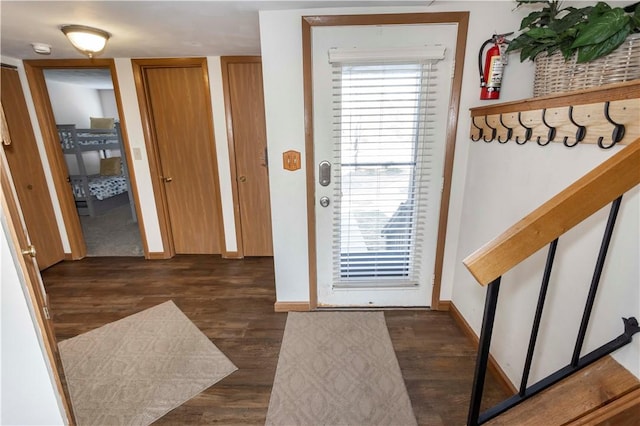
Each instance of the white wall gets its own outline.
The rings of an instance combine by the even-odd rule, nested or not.
[[[98,90],[79,85],[54,81],[46,79],[46,70],[45,73],[45,78],[51,104],[56,124],[75,124],[77,128],[90,128],[90,117],[103,117],[102,101]],[[87,173],[91,174],[95,174],[99,173],[100,167],[100,156],[97,151],[83,153],[83,160]],[[80,174],[76,155],[64,155],[67,165],[69,174]]]
[[[471,143],[457,258],[455,264],[453,302],[478,333],[481,323],[485,290],[479,286],[461,263],[464,258],[618,150],[604,151],[593,145],[581,145],[570,149],[556,143],[543,147],[529,143],[521,147],[511,143],[504,144]],[[560,239],[543,318],[539,342],[532,371],[532,381],[567,365],[571,356],[608,212],[604,209]],[[640,316],[640,300],[638,260],[640,256],[638,234],[640,192],[635,188],[624,199],[602,279],[583,354],[618,336],[623,330],[621,317]],[[546,247],[503,277],[492,346],[492,353],[512,380],[519,381],[521,374],[547,251]],[[640,375],[640,339],[636,338],[632,345],[618,351],[615,358],[636,375]]]
[[[281,152],[293,149],[305,155],[301,29],[301,16],[305,15],[461,11],[471,11],[461,98],[458,139],[455,155],[455,161],[441,294],[444,300],[450,299],[453,286],[453,275],[467,161],[469,119],[468,108],[479,105],[477,54],[481,44],[495,32],[507,32],[519,27],[524,11],[513,12],[513,4],[509,2],[492,2],[489,8],[486,2],[446,2],[428,7],[414,8],[366,8],[266,11],[260,12],[261,40],[268,144],[271,157],[277,158]],[[304,166],[295,173],[272,167],[270,177],[277,301],[309,301],[308,284],[308,255],[306,197],[306,171]],[[531,97],[532,87],[520,84],[523,79],[531,79],[533,66],[512,60],[505,74],[502,101]],[[485,22],[495,23],[489,29]],[[502,17],[497,24],[494,16]]]
[[[115,91],[112,89],[98,89],[98,95],[99,97],[103,115],[101,116],[103,117],[119,119],[119,114],[115,97]]]
[[[4,425],[64,425],[64,415],[57,394],[42,347],[42,338],[34,323],[23,287],[23,276],[14,262],[7,231],[5,231],[6,222],[3,215],[0,230],[1,296],[0,314],[1,322],[0,334],[2,342],[0,356],[0,423]]]
[[[132,161],[137,188],[138,199],[149,252],[163,252],[163,245],[159,225],[156,206],[152,188],[152,184],[139,107],[136,91],[131,60],[127,58],[115,58],[115,63],[123,110],[123,121],[127,131],[130,150],[127,154]]]
[[[103,111],[101,101],[98,90],[73,84],[59,82],[50,80],[46,80],[46,84],[54,115],[57,124],[75,124],[77,128],[90,128],[90,117],[103,117]]]
[[[237,252],[236,229],[233,201],[231,174],[231,160],[229,155],[224,98],[221,63],[220,57],[207,57],[210,89],[210,94],[212,103],[214,130],[214,135],[216,146],[216,153],[218,161],[218,168],[222,206],[226,250],[230,252]]]

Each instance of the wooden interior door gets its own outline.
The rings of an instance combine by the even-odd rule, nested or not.
[[[16,187],[13,183],[14,179],[8,165],[8,156],[3,153],[0,156],[0,172],[2,212],[7,222],[8,236],[13,242],[16,249],[20,251],[18,261],[21,270],[24,275],[26,290],[25,296],[34,309],[35,320],[38,324],[43,337],[44,350],[47,355],[61,400],[70,424],[75,424],[69,396],[66,389],[62,384],[63,370],[60,361],[53,323],[51,317],[48,300],[36,260],[41,255],[33,251],[33,243],[24,219],[23,210],[17,195]],[[4,88],[4,78],[5,74],[3,69],[2,75]]]
[[[2,65],[1,74],[1,99],[12,143],[4,146],[7,159],[29,234],[38,253],[37,260],[40,271],[64,259],[64,252],[53,208],[33,130],[17,70]]]
[[[163,186],[175,254],[219,254],[221,250],[221,214],[217,184],[217,174],[209,94],[205,80],[206,72],[202,65],[197,66],[149,67],[144,68],[145,88],[157,150],[159,177]]]
[[[273,254],[267,148],[261,60],[257,57],[231,57],[222,59],[223,74],[225,78],[225,96],[228,121],[228,134],[235,161],[235,177],[237,192],[237,198],[240,220],[242,249],[245,256],[272,256]]]

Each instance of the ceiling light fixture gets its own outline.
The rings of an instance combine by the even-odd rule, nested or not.
[[[80,25],[65,25],[60,28],[61,30],[67,37],[73,46],[90,58],[102,51],[111,35],[107,32],[99,29]]]

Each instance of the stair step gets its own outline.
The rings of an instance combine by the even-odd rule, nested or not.
[[[633,395],[636,390],[640,389],[640,381],[610,356],[606,356],[593,364],[583,369],[548,389],[533,397],[487,423],[494,426],[501,425],[537,426],[543,424],[547,426],[564,425],[575,421],[606,406],[627,395]],[[627,408],[633,410],[633,402]]]
[[[606,405],[568,425],[569,426],[637,426],[640,422],[640,388],[639,388],[613,401],[611,404]]]

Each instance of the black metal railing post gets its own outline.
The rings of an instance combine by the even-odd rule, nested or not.
[[[593,306],[595,301],[596,294],[603,269],[606,256],[613,232],[622,197],[622,195],[613,201],[599,252],[584,311],[571,361],[571,366],[576,367],[579,360]]]
[[[474,426],[478,425],[478,421],[489,357],[489,351],[491,340],[495,316],[501,277],[499,277],[492,282],[488,286],[485,302],[483,319],[478,347],[478,351],[470,404],[467,422],[467,426]]]
[[[558,238],[556,238],[550,245],[545,267],[536,310],[533,323],[531,334],[520,386],[519,393],[520,396],[524,396],[525,394],[537,338],[546,296],[551,273],[558,242]]]

